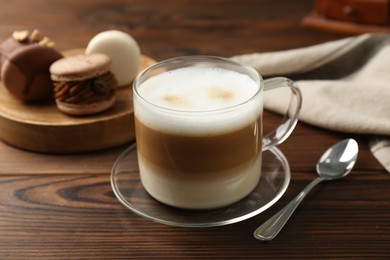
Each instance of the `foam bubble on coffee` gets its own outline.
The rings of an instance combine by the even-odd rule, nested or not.
[[[147,102],[142,103],[149,109],[137,108],[138,104],[135,104],[135,113],[142,122],[153,128],[158,128],[172,132],[172,130],[190,132],[201,134],[210,130],[216,131],[223,129],[230,125],[229,132],[234,127],[240,128],[248,122],[252,122],[261,114],[262,101],[254,102],[251,107],[237,109],[237,112],[225,114],[212,115],[206,111],[213,111],[236,106],[250,99],[258,92],[259,88],[258,84],[247,75],[221,68],[190,67],[186,67],[162,73],[152,77],[143,82],[137,91]],[[178,111],[195,112],[198,116],[184,117],[179,120],[176,114],[174,119],[167,113],[157,108],[158,107]],[[157,106],[154,109],[148,102]],[[258,109],[252,107],[257,105]]]

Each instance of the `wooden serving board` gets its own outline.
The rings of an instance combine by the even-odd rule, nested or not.
[[[54,100],[29,104],[21,102],[10,95],[0,81],[0,139],[6,143],[16,147],[32,151],[48,153],[75,153],[100,150],[117,146],[129,142],[135,138],[132,93],[132,89],[130,86],[119,88],[117,92],[117,100],[114,106],[105,112],[96,115],[80,117],[75,117],[64,114],[57,109]],[[142,55],[140,69],[141,70],[156,62],[154,60]],[[66,55],[73,54],[79,52],[79,50],[67,51]]]

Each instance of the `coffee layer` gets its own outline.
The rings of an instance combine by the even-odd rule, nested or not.
[[[219,171],[221,175],[224,174],[223,170],[237,166],[256,158],[261,151],[261,123],[260,118],[240,129],[231,132],[201,136],[181,135],[163,132],[150,128],[142,123],[136,115],[135,119],[137,146],[138,152],[148,161],[158,166],[173,172],[186,172],[189,176],[175,176],[181,178],[192,178],[194,174],[199,178],[203,175],[207,176],[209,172]]]

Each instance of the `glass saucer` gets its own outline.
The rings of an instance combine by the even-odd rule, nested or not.
[[[251,193],[246,197],[232,205],[214,210],[194,211],[179,209],[162,204],[150,196],[144,188],[140,180],[137,159],[136,144],[133,144],[120,155],[113,166],[111,173],[111,184],[113,191],[120,202],[126,207],[135,213],[151,220],[164,224],[182,227],[212,227],[226,225],[236,223],[252,217],[262,212],[267,209],[280,199],[286,190],[289,184],[291,176],[290,169],[287,159],[279,149],[275,147],[263,152],[262,174],[259,183]]]

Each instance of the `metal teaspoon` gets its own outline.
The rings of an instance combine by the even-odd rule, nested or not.
[[[254,238],[264,241],[269,241],[276,237],[287,221],[306,195],[319,183],[323,181],[332,180],[344,177],[351,171],[357,159],[358,151],[358,143],[353,139],[346,139],[329,148],[321,157],[317,164],[316,169],[319,176],[314,180],[303,190],[288,204],[272,217],[255,230],[254,233]]]

